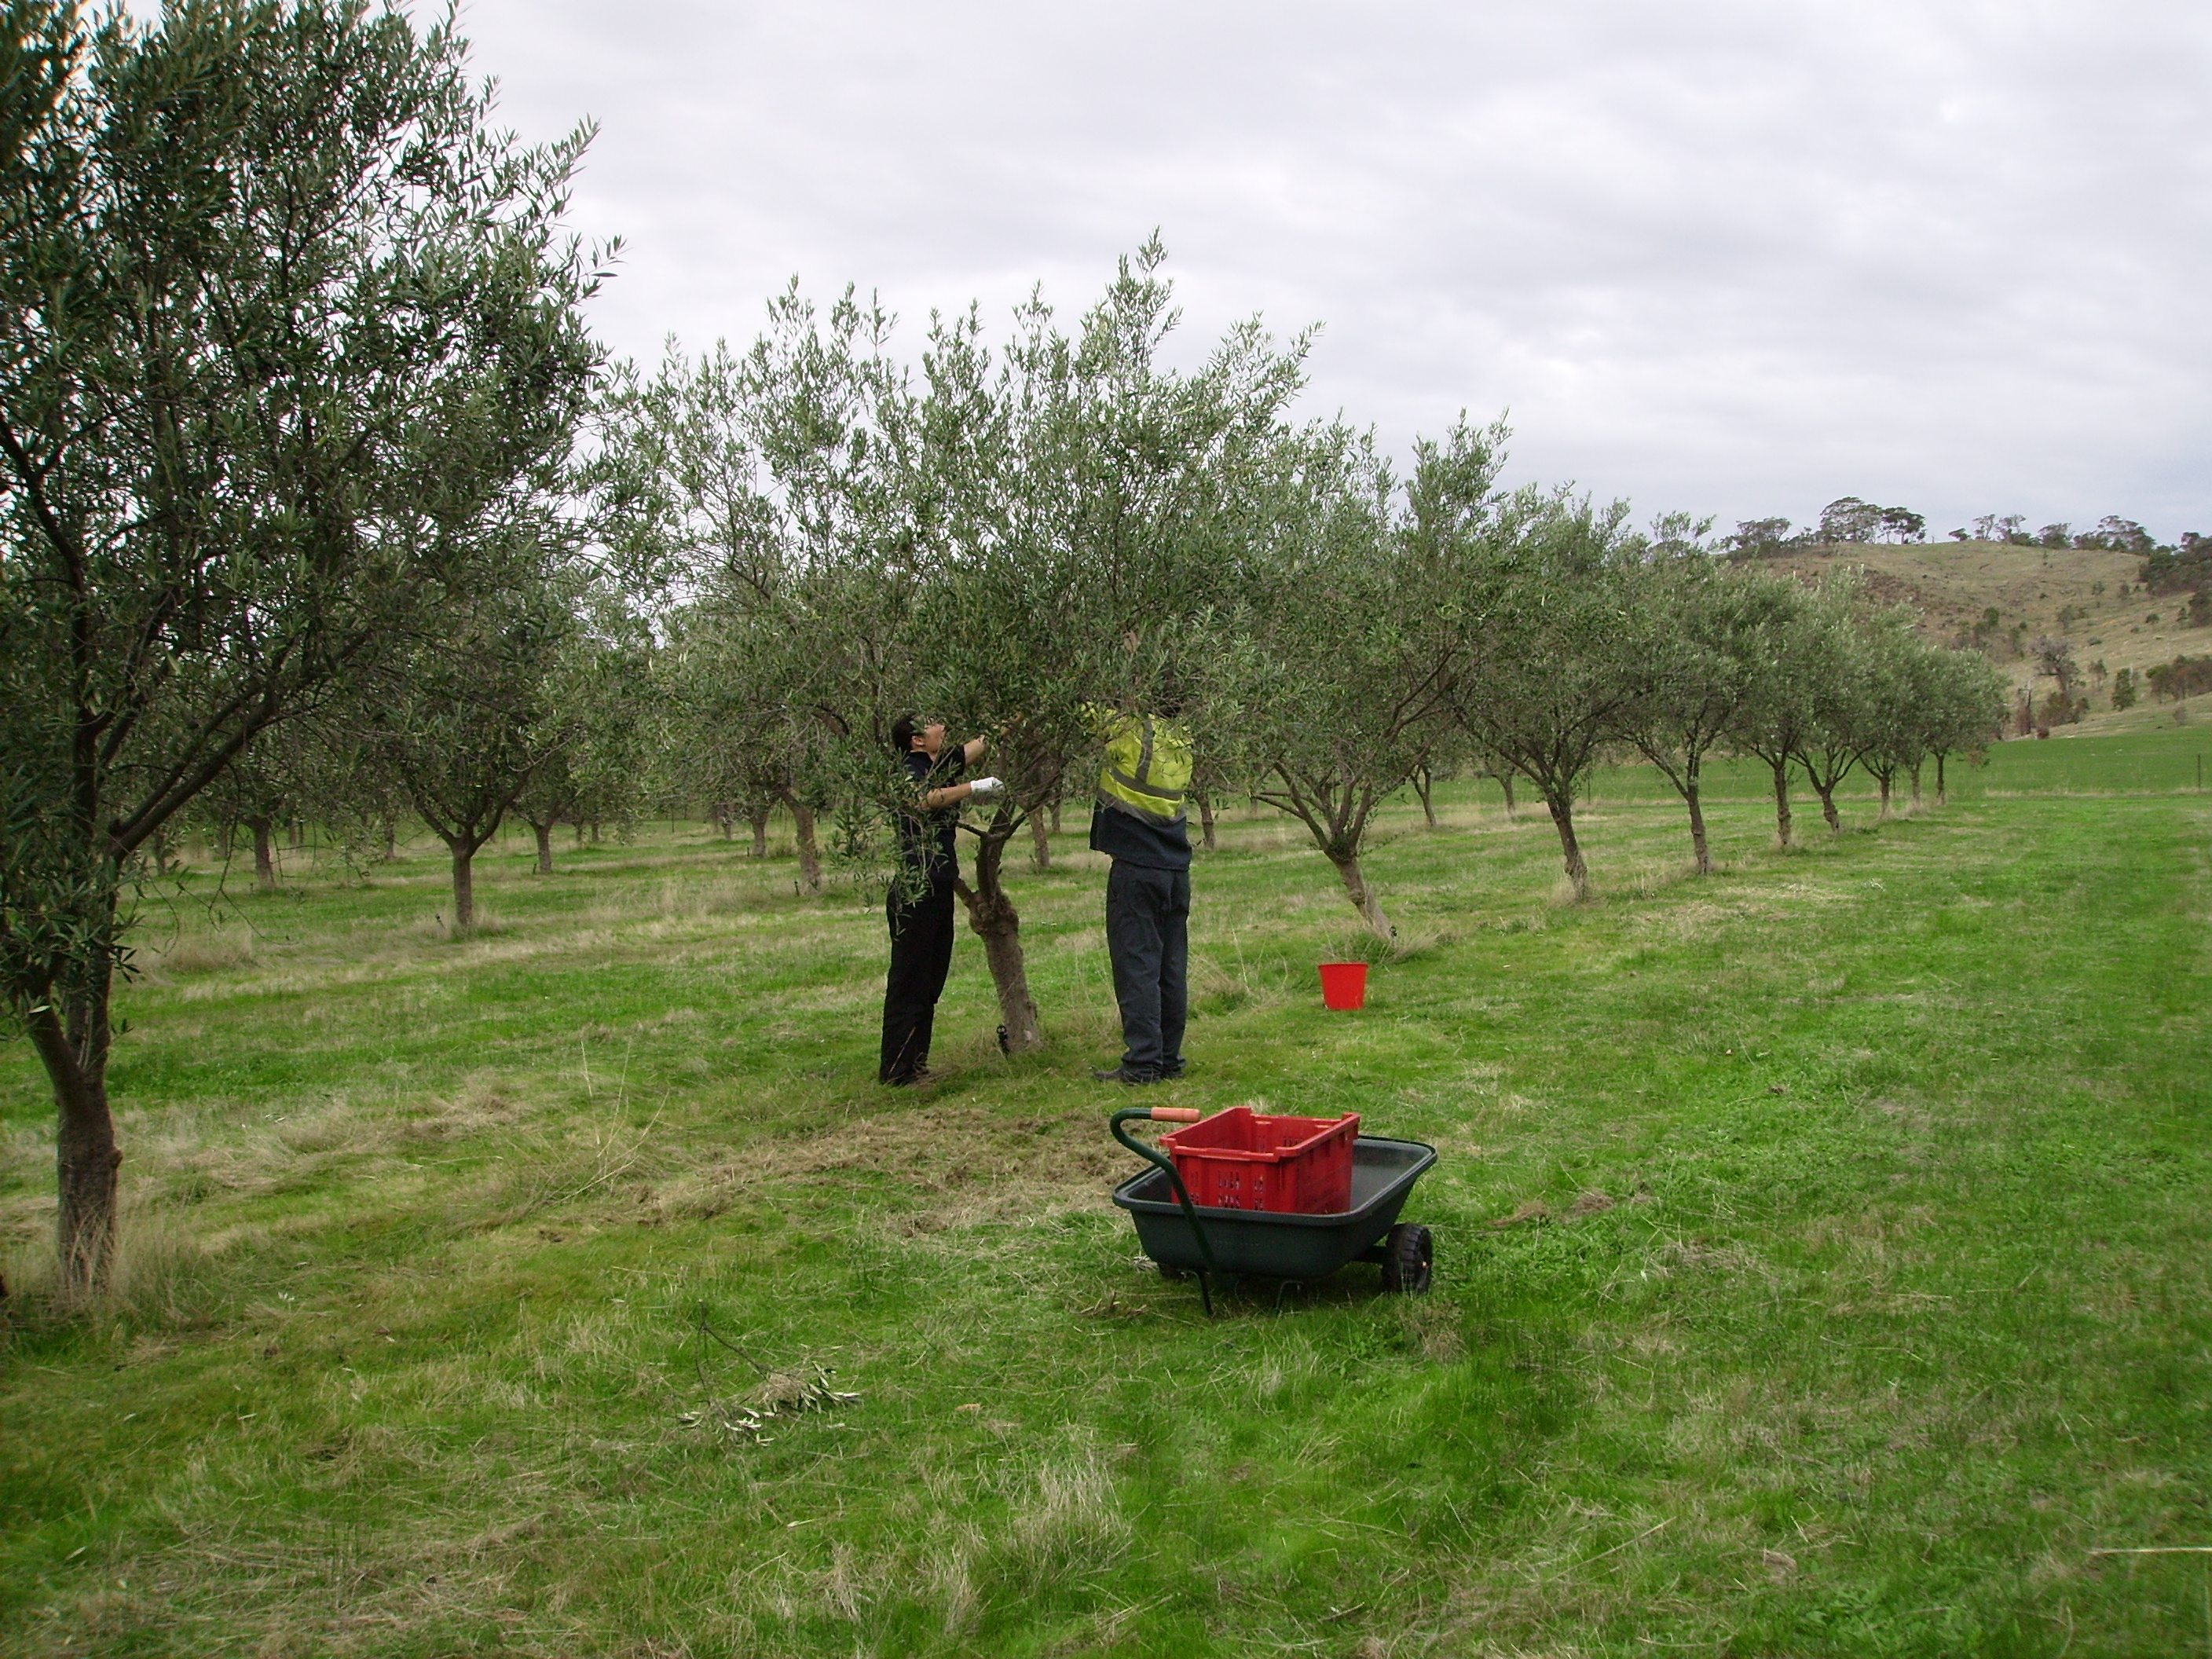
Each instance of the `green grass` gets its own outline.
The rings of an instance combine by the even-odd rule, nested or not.
[[[125,1133],[130,1246],[112,1306],[77,1325],[38,1311],[52,1151],[43,1083],[22,1044],[0,1048],[1,1208],[18,1312],[0,1367],[0,1651],[21,1654],[1080,1655],[2212,1654],[2212,1555],[2092,1553],[2212,1542],[2212,1363],[2206,1017],[2212,799],[2183,790],[2197,729],[1998,747],[1942,813],[1875,826],[1863,795],[1832,841],[1801,799],[1802,852],[1777,855],[1756,771],[1716,787],[1716,877],[1686,879],[1686,836],[1644,771],[1607,774],[1582,826],[1601,897],[1561,907],[1549,824],[1454,787],[1437,834],[1399,811],[1370,863],[1408,949],[1376,969],[1364,1012],[1323,1012],[1312,965],[1345,944],[1352,914],[1322,860],[1271,819],[1240,815],[1197,871],[1190,1078],[1151,1098],[1363,1115],[1443,1152],[1408,1211],[1439,1234],[1436,1291],[1394,1299],[1359,1266],[1285,1304],[1249,1285],[1206,1323],[1193,1289],[1151,1274],[1104,1194],[1125,1166],[1086,1071],[1116,1052],[1096,868],[1071,823],[1052,874],[1016,881],[1048,1051],[1006,1062],[976,944],[963,939],[939,1020],[938,1088],[890,1096],[872,1085],[883,923],[856,894],[798,899],[787,858],[757,864],[688,824],[575,852],[540,880],[518,841],[484,863],[481,934],[445,937],[441,865],[426,850],[357,885],[310,873],[277,896],[214,895],[204,874],[152,909],[112,1079]],[[728,1426],[813,1377],[860,1398]]]
[[[2212,786],[2212,700],[2207,697],[2197,723],[2174,726],[2169,704],[2116,718],[2128,720],[2146,714],[2138,729],[2076,737],[2063,726],[2051,741],[2014,740],[1991,745],[1980,765],[1953,757],[1946,768],[1948,794],[1953,802],[1971,802],[2021,795],[2196,793]],[[1664,775],[1647,766],[1601,770],[1595,784],[1598,803],[1628,802],[1673,805],[1677,799]],[[1763,763],[1724,760],[1711,764],[1704,791],[1710,799],[1771,801],[1771,774]],[[1819,801],[1800,776],[1793,776],[1792,807],[1800,825],[1819,817]],[[1933,805],[1936,769],[1931,761],[1922,769],[1924,804]],[[1856,775],[1845,786],[1856,793],[1870,787]],[[1901,776],[1896,785],[1901,806],[1909,785]]]

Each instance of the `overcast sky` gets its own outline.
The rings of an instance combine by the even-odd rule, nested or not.
[[[2086,524],[2109,512],[2140,518],[2163,538],[2212,526],[2212,8],[2200,0],[1544,0],[1532,3],[930,3],[927,0],[473,0],[462,15],[479,70],[501,81],[503,118],[536,138],[591,116],[601,127],[575,202],[578,228],[628,246],[595,316],[616,352],[652,360],[671,331],[693,348],[755,334],[766,296],[795,274],[814,293],[878,290],[915,343],[928,312],[980,299],[996,319],[1037,282],[1065,315],[1080,309],[1155,226],[1168,245],[1193,348],[1254,312],[1282,332],[1322,323],[1306,410],[1346,413],[1401,452],[1413,434],[1511,410],[1515,479],[1571,480],[1638,507],[1807,520],[1844,493],[1925,512],[1936,535],[1984,511]]]

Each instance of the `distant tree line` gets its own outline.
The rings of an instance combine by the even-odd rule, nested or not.
[[[2162,545],[2136,520],[2108,514],[2089,530],[2075,532],[2069,523],[2051,523],[2032,532],[2021,514],[1984,514],[1948,533],[1954,539],[2051,549],[2124,552],[2141,556],[2137,580],[2144,592],[2155,595],[2186,595],[2185,621],[2191,627],[2212,626],[2212,537],[2185,532],[2173,545]],[[1925,539],[1925,518],[1906,508],[1879,507],[1851,495],[1828,503],[1816,524],[1796,530],[1783,517],[1741,521],[1718,544],[1724,556],[1739,560],[1767,559],[1816,548],[1921,542]],[[1993,609],[1972,628],[1971,643],[1986,649],[1999,633],[1999,618]],[[2024,653],[2017,628],[2010,642],[2014,657]]]
[[[1948,533],[1953,539],[2051,549],[2130,552],[2145,556],[2142,579],[2154,592],[2195,585],[2212,562],[2212,538],[2187,532],[2172,546],[2160,545],[2143,526],[2130,519],[2109,514],[2090,529],[2076,532],[2069,523],[2051,523],[2031,532],[2020,514],[1985,514]],[[1925,517],[1903,507],[1881,507],[1851,495],[1828,503],[1814,524],[1796,529],[1785,516],[1740,521],[1734,533],[1722,539],[1723,550],[1739,557],[1760,557],[1820,546],[1913,543],[1925,540]]]
[[[1985,514],[1950,532],[1952,538],[2063,550],[2104,550],[2150,554],[2158,549],[2155,540],[2140,523],[2123,517],[2108,515],[2090,530],[2075,532],[2069,523],[2051,523],[2031,533],[2022,515]]]
[[[1722,550],[1736,558],[1761,558],[1813,547],[1832,545],[1915,543],[1925,540],[1925,517],[1902,507],[1880,507],[1851,495],[1828,503],[1815,524],[1794,532],[1791,521],[1784,516],[1739,522],[1734,533],[1722,540]]]

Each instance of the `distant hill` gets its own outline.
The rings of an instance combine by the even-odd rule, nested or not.
[[[1863,568],[1870,593],[1884,603],[1907,605],[1919,612],[1926,635],[1949,645],[1974,636],[1978,624],[1990,659],[2018,685],[2029,679],[2033,665],[2011,647],[2014,633],[2027,647],[2039,635],[2070,641],[2092,698],[2094,725],[2111,709],[2111,675],[2124,667],[2142,671],[2181,654],[2212,655],[2212,629],[2187,626],[2188,594],[2152,595],[2139,589],[2140,555],[2105,550],[2057,549],[1981,541],[1903,544],[1852,544],[1789,550],[1761,562],[1811,580],[1834,568]],[[2100,660],[2108,672],[2100,681],[2089,672]],[[2139,724],[2151,716],[2140,708],[2130,719]],[[1991,608],[1998,613],[1994,629],[1985,623]]]

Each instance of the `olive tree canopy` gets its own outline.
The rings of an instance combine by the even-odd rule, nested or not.
[[[1419,580],[1423,550],[1415,522],[1396,516],[1395,483],[1365,435],[1323,426],[1281,443],[1279,473],[1267,495],[1267,535],[1255,544],[1237,654],[1237,752],[1255,798],[1297,819],[1330,862],[1369,929],[1383,939],[1394,933],[1362,857],[1376,810],[1427,762],[1443,735],[1454,657],[1426,625]]]
[[[1528,488],[1517,491],[1465,534],[1443,568],[1446,580],[1437,613],[1459,640],[1451,708],[1472,743],[1496,769],[1516,771],[1539,790],[1560,840],[1565,873],[1577,899],[1589,896],[1589,876],[1572,815],[1585,775],[1612,742],[1644,684],[1650,622],[1639,605],[1648,544],[1627,526],[1625,504],[1600,507],[1585,497]]]
[[[47,1069],[58,1107],[59,1248],[66,1295],[97,1285],[111,1242],[118,1158],[106,1091],[111,1004],[139,852],[268,726],[309,706],[422,611],[487,580],[472,524],[491,507],[534,490],[566,451],[596,360],[575,308],[592,283],[586,258],[558,233],[564,190],[586,137],[532,150],[493,134],[454,33],[339,0],[218,0],[169,9],[156,25],[112,15],[94,26],[53,0],[9,0],[0,49],[0,986]]]

